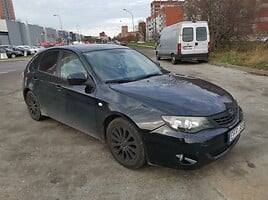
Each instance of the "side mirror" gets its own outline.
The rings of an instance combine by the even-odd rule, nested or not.
[[[71,74],[67,77],[67,79],[70,85],[80,85],[84,84],[87,80],[87,78],[85,74],[81,72],[77,73]]]

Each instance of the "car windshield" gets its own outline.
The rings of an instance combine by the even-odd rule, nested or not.
[[[145,56],[138,52],[134,50],[128,49],[114,49],[110,50],[106,50],[89,52],[85,53],[87,59],[94,71],[102,81],[109,83],[116,83],[134,81],[150,77],[151,76],[156,76],[161,75],[165,72],[156,64]]]

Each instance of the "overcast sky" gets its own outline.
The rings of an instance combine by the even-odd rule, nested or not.
[[[100,32],[105,31],[107,35],[112,36],[119,33],[121,25],[128,25],[130,30],[132,29],[131,15],[123,10],[125,8],[129,10],[133,13],[135,25],[137,25],[139,20],[145,20],[150,14],[150,4],[153,0],[80,0],[23,0],[13,0],[16,18],[22,21],[26,21],[31,24],[36,24],[49,27],[60,28],[60,23],[58,18],[53,16],[53,14],[58,14],[62,17],[63,29],[77,32],[79,28],[84,35],[98,35]]]

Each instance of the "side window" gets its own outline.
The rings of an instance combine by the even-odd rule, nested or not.
[[[46,52],[43,57],[40,64],[39,69],[40,70],[51,74],[56,75],[57,59],[58,59],[59,51],[48,51],[50,52]]]
[[[41,56],[42,58],[42,54],[37,54],[33,59],[30,64],[29,67],[30,70],[33,70],[38,68],[40,61],[39,63]]]
[[[207,39],[207,28],[205,27],[197,27],[196,30],[196,40],[199,41],[206,41]]]
[[[82,72],[83,73],[87,76],[87,73],[82,63],[79,59],[74,53],[65,51],[67,52],[63,52],[63,55],[60,62],[60,76],[64,78],[67,78],[70,74]]]
[[[183,41],[186,42],[192,42],[193,40],[193,28],[183,28]]]

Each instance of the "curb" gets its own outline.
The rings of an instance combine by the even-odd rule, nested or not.
[[[242,66],[233,65],[225,63],[216,62],[210,61],[212,62],[208,62],[211,64],[222,67],[236,69],[242,71],[244,71],[251,74],[262,76],[268,76],[268,71],[262,70],[251,68],[246,67]]]
[[[12,59],[8,58],[10,59],[4,59],[0,60],[0,64],[2,62],[12,62],[23,61],[27,61],[31,59],[32,58],[22,58],[18,59],[14,58],[16,59]]]

